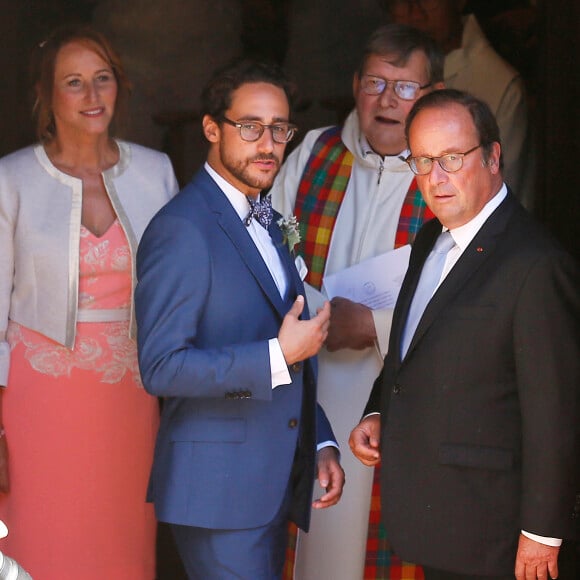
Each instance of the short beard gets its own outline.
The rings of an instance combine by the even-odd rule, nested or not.
[[[261,154],[243,161],[232,162],[227,156],[226,157],[220,143],[220,155],[222,163],[227,170],[238,180],[242,183],[254,189],[264,190],[271,186],[280,168],[280,160],[275,154]],[[276,169],[273,173],[261,176],[254,176],[247,170],[252,163],[258,160],[273,160],[276,165]]]

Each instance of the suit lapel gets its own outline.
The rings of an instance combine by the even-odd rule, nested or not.
[[[202,170],[201,179],[205,179],[204,188],[206,192],[204,198],[212,211],[216,216],[217,224],[231,241],[245,264],[268,299],[282,317],[286,314],[287,308],[267,267],[246,228],[225,195],[207,173]]]
[[[408,350],[407,356],[411,353],[415,346],[438,317],[443,309],[447,307],[461,291],[466,282],[473,276],[483,263],[492,257],[499,239],[499,235],[505,230],[509,218],[517,206],[515,200],[509,195],[487,220],[473,239],[436,291],[425,310],[413,337]],[[440,224],[438,229],[433,233],[428,245],[421,258],[420,266],[414,273],[412,291],[406,294],[405,310],[402,314],[402,327],[406,320],[411,300],[419,279],[422,267],[440,231]],[[401,327],[398,334],[400,352]]]
[[[268,230],[286,273],[288,282],[287,302],[292,303],[298,294],[304,295],[304,289],[303,284],[300,278],[292,256],[288,248],[284,242],[282,233],[277,223],[281,216],[276,212],[274,212],[274,218]]]

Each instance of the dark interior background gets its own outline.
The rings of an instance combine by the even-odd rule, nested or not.
[[[197,111],[200,91],[213,69],[239,54],[264,55],[282,62],[299,85],[301,97],[295,116],[303,135],[309,128],[330,124],[342,118],[350,100],[351,80],[361,46],[367,36],[385,17],[381,0],[336,0],[327,3],[308,0],[170,0],[159,2],[141,0],[0,0],[1,67],[0,100],[2,111],[0,126],[0,156],[34,141],[30,110],[32,102],[28,76],[29,53],[55,25],[67,21],[89,21],[106,33],[120,51],[134,85],[130,128],[124,137],[170,153],[181,184],[187,181],[205,157],[205,145],[200,133]],[[537,158],[535,170],[536,191],[534,212],[571,252],[580,257],[580,245],[576,224],[579,217],[580,197],[576,183],[580,131],[578,121],[580,4],[574,0],[468,0],[467,8],[477,14],[495,48],[522,73],[528,86],[531,123]]]
[[[294,117],[303,135],[308,129],[340,121],[351,102],[351,82],[360,49],[369,33],[386,18],[381,0],[340,0],[314,2],[307,0],[133,0],[0,0],[0,36],[3,45],[0,54],[0,156],[35,141],[31,114],[32,99],[28,75],[29,53],[57,25],[71,20],[92,23],[110,38],[121,54],[134,86],[129,129],[122,137],[168,152],[182,185],[186,182],[206,156],[197,112],[200,90],[214,69],[238,54],[261,55],[281,62],[297,82],[301,97]],[[580,17],[578,0],[468,0],[468,9],[476,14],[496,49],[522,73],[527,83],[530,105],[530,120],[536,153],[534,213],[575,256],[580,257],[578,218],[580,202],[578,187],[580,127],[578,118]],[[175,580],[181,577],[167,534],[162,530],[160,537],[160,578]]]

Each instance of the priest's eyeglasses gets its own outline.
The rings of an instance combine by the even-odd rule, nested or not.
[[[225,117],[221,117],[222,121],[230,125],[239,129],[242,140],[249,142],[254,142],[260,139],[267,128],[271,131],[273,141],[280,144],[287,143],[292,140],[298,128],[297,126],[289,123],[264,124],[257,121],[253,121],[235,122]]]
[[[404,100],[412,100],[416,99],[420,90],[430,87],[432,82],[421,86],[419,82],[403,80],[389,80],[379,77],[371,75],[363,75],[361,82],[361,87],[364,92],[369,95],[381,95],[386,89],[389,84],[392,84],[394,93],[400,98]]]
[[[405,160],[415,175],[426,175],[431,172],[434,162],[437,161],[440,167],[447,173],[453,173],[459,171],[463,165],[463,160],[465,156],[473,152],[483,145],[480,144],[462,153],[450,153],[437,157],[430,157],[422,156],[414,157],[408,156]]]

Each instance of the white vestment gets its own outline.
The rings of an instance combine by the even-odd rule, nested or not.
[[[318,399],[327,413],[341,450],[341,462],[346,474],[344,493],[338,505],[322,510],[313,510],[311,528],[308,534],[299,532],[295,576],[296,580],[357,580],[363,577],[373,469],[363,466],[350,451],[348,441],[351,430],[359,422],[375,379],[380,372],[388,344],[392,314],[391,309],[373,312],[378,340],[375,346],[359,351],[347,349],[332,353],[323,348],[319,354]],[[372,151],[360,133],[357,114],[354,110],[347,119],[342,132],[342,140],[354,156],[352,173],[336,221],[326,263],[325,274],[331,274],[393,249],[401,208],[414,175],[402,158],[407,154],[382,158]],[[284,164],[271,190],[273,206],[285,217],[293,215],[298,186],[313,145],[323,129],[318,129],[308,133]],[[327,296],[306,284],[308,305],[312,315],[323,303]]]

